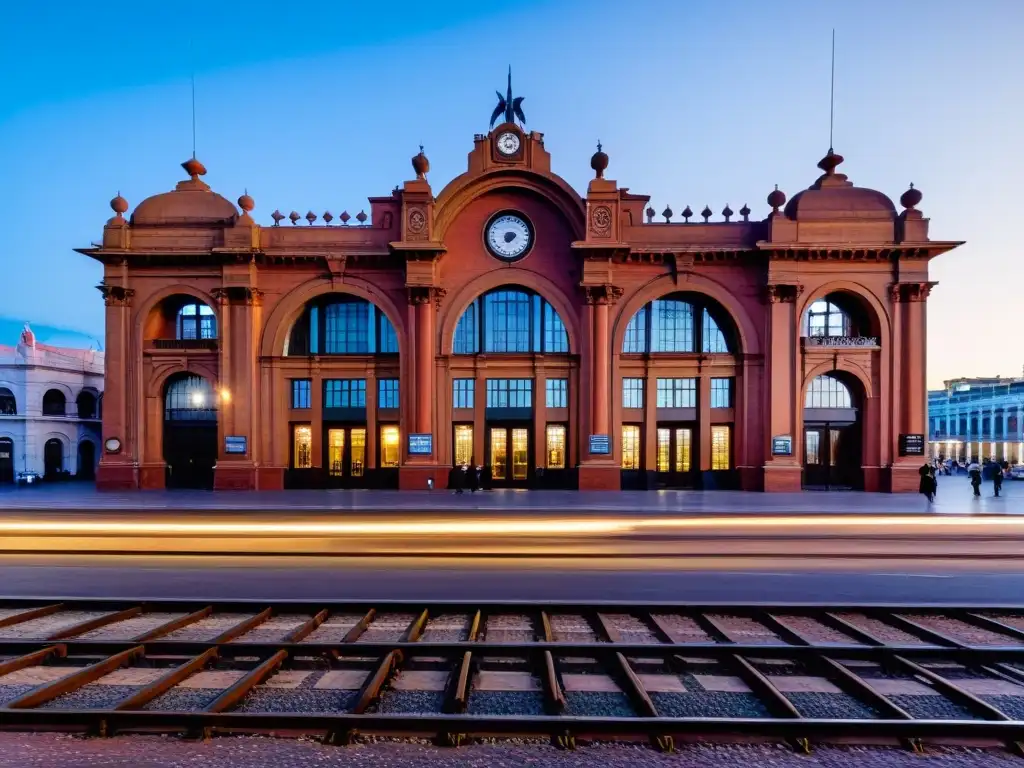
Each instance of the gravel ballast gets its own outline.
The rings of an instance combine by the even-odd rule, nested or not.
[[[636,713],[630,704],[628,697],[623,693],[580,691],[572,691],[565,694],[566,701],[565,714],[579,716],[604,717],[636,717]]]
[[[137,686],[103,685],[91,684],[61,696],[41,706],[40,709],[101,709],[110,708],[138,691],[141,687]]]
[[[279,689],[261,687],[249,694],[234,711],[255,713],[262,712],[276,713],[291,712],[318,713],[348,713],[355,702],[356,691],[315,689],[311,688]]]
[[[467,713],[477,715],[545,715],[543,695],[537,691],[472,691],[469,697]]]

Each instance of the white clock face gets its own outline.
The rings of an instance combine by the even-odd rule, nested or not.
[[[505,132],[497,137],[497,147],[500,152],[505,155],[512,155],[516,153],[520,146],[520,140],[517,134],[510,132]]]
[[[105,442],[105,447],[107,451],[111,453],[115,453],[120,450],[121,444],[119,439],[115,438],[108,438]]]
[[[493,218],[487,227],[486,236],[486,242],[492,253],[500,258],[510,260],[523,257],[532,244],[532,230],[529,224],[520,216],[510,213],[503,213]]]

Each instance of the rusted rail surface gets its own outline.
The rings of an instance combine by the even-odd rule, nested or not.
[[[6,674],[43,681],[0,704],[0,729],[61,729],[101,735],[127,731],[204,734],[241,731],[318,733],[333,744],[350,743],[359,733],[427,735],[454,747],[478,735],[542,735],[569,749],[581,738],[640,738],[667,752],[678,738],[728,738],[739,735],[778,739],[805,751],[816,741],[882,739],[920,750],[922,740],[996,741],[1017,752],[1024,737],[1024,690],[1024,606],[976,607],[723,604],[613,604],[410,601],[370,602],[0,599],[0,703]],[[764,717],[668,716],[650,679],[692,673],[696,659],[741,680],[768,714]],[[344,671],[360,680],[346,711],[255,711],[245,702],[279,673],[314,669]],[[477,676],[510,663],[534,677],[544,714],[476,715],[472,704]],[[799,700],[768,671],[771,663],[795,665],[869,708],[877,716],[852,719],[806,717]],[[963,720],[921,720],[884,692],[855,665],[867,663],[921,682],[966,712]],[[435,714],[389,714],[381,705],[398,676],[417,669],[444,673],[444,688]],[[612,680],[628,703],[633,717],[591,715],[570,704],[570,678],[581,672]],[[153,709],[152,703],[204,670],[235,670],[233,680],[195,711]],[[100,685],[104,676],[145,669],[134,693],[92,709],[57,706],[63,698]],[[963,682],[971,676],[1018,688],[1022,706],[1011,711],[972,690]],[[521,616],[531,641],[509,641],[499,620],[504,615]],[[435,617],[465,616],[460,639],[430,640],[451,635],[451,624],[430,629]],[[561,635],[556,618],[575,621],[583,641]],[[391,613],[413,617],[404,625],[378,621]],[[208,637],[196,632],[203,621],[212,622]],[[150,630],[131,630],[148,617]],[[66,675],[43,670],[70,666]],[[353,620],[336,630],[339,615]],[[83,621],[77,611],[96,615]],[[24,675],[40,667],[38,678]],[[943,671],[956,664],[956,675]]]

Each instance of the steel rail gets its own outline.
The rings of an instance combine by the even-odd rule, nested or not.
[[[916,750],[924,739],[997,741],[1020,753],[1024,723],[926,665],[933,661],[956,662],[973,675],[1024,686],[1024,632],[991,616],[1016,609],[951,608],[912,606],[665,605],[661,604],[440,602],[436,601],[86,601],[48,599],[34,601],[0,600],[0,608],[25,608],[0,624],[0,657],[0,676],[53,662],[70,668],[59,681],[44,683],[0,707],[0,729],[59,729],[105,735],[135,731],[196,734],[267,731],[317,733],[333,744],[348,744],[359,734],[427,735],[454,747],[477,735],[546,735],[561,747],[573,748],[578,738],[644,738],[661,751],[671,751],[676,737],[756,737],[781,739],[806,752],[813,741],[829,739],[895,739]],[[646,687],[647,674],[692,670],[692,658],[712,660],[739,677],[770,714],[766,718],[664,717]],[[331,668],[358,669],[363,678],[348,713],[232,712],[279,670],[321,668],[325,659]],[[470,704],[475,673],[509,657],[520,660],[540,682],[545,715],[475,715]],[[880,715],[878,719],[804,718],[759,659],[784,660],[830,682]],[[846,664],[865,660],[927,681],[937,693],[979,719],[947,720],[915,719]],[[374,707],[403,668],[445,669],[447,674],[440,713],[417,715],[382,714]],[[567,716],[561,669],[607,674],[629,701],[634,717]],[[159,677],[111,706],[85,710],[42,707],[49,701],[78,690],[118,668],[135,664],[161,669]],[[203,712],[149,711],[144,706],[209,665],[243,671],[242,677],[222,690]],[[976,638],[951,636],[915,621],[915,615],[926,610],[1005,637],[1007,645],[969,645]],[[80,634],[140,616],[164,612],[182,614],[144,633],[121,639],[83,639]],[[529,619],[533,642],[489,641],[487,616],[513,613]],[[84,609],[103,614],[50,633],[42,624],[37,638],[19,637],[19,624]],[[446,613],[465,616],[466,640],[424,643],[432,619]],[[551,619],[560,614],[582,618],[594,630],[595,641],[556,642]],[[241,613],[231,626],[203,640],[173,639],[171,634],[206,618]],[[913,636],[917,643],[888,643],[839,615],[856,612]],[[775,635],[777,642],[751,644],[717,618],[718,614],[750,619]],[[339,642],[309,642],[329,616],[341,613],[360,617]],[[247,641],[245,636],[272,617],[291,615],[302,622],[276,640]],[[378,617],[393,611],[413,616],[403,631],[393,626],[393,640],[362,641]],[[849,644],[815,642],[813,631],[785,622],[788,616],[807,617],[850,638]],[[617,614],[632,616],[652,634],[655,642],[627,642],[614,619]],[[689,643],[663,614],[684,616],[705,632],[711,642]]]

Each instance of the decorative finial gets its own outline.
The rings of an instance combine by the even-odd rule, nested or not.
[[[343,225],[347,225],[352,216],[346,210],[340,215],[340,219]]]
[[[412,165],[418,180],[424,179],[430,168],[429,160],[424,153],[424,148],[422,144],[419,147],[420,150],[418,154],[412,158]]]
[[[690,218],[694,215],[690,207],[687,205],[684,209],[682,213],[685,222],[688,223]]]
[[[329,211],[325,211],[325,212],[322,216],[323,220],[325,221],[326,225],[330,226],[330,224],[334,217]]]
[[[602,143],[598,140],[597,147],[597,151],[592,157],[591,162],[591,166],[595,173],[595,178],[601,179],[608,166],[609,160],[608,155],[602,151]]]
[[[194,156],[180,165],[189,175],[193,181],[197,180],[199,176],[205,175],[207,171],[204,165]]]
[[[665,218],[666,223],[670,222],[673,212],[670,206],[666,206],[665,210],[662,212],[662,216]]]
[[[277,209],[270,215],[274,221],[274,226],[279,226],[281,221],[286,217]]]
[[[818,162],[817,167],[824,171],[826,175],[833,175],[836,169],[844,160],[843,156],[836,154],[831,146],[830,146],[826,155]]]
[[[704,222],[707,223],[712,215],[712,211],[707,204],[701,213],[701,214],[704,219]]]
[[[751,211],[745,203],[744,206],[740,209],[739,214],[743,217],[743,221],[749,221],[749,216]]]
[[[913,183],[910,182],[909,189],[902,194],[900,201],[904,208],[912,211],[921,201],[923,196],[920,190],[916,189]]]
[[[311,226],[317,218],[316,213],[315,215],[312,211],[308,211],[305,217],[309,225]]]
[[[361,210],[359,214],[357,214],[356,218],[360,225],[364,224],[368,218],[366,213]]]
[[[723,208],[722,214],[726,222],[729,222],[733,212],[730,206],[727,203],[724,209]]]
[[[243,211],[246,216],[254,209],[255,205],[253,198],[249,196],[246,189],[241,197],[239,197],[237,201],[238,205]]]
[[[297,222],[301,217],[296,211],[292,211],[288,217],[292,221],[293,226],[297,224]]]
[[[506,96],[497,91],[498,103],[491,115],[490,128],[492,128],[498,118],[504,114],[504,123],[513,123],[517,119],[525,126],[526,119],[521,107],[524,97],[512,98],[511,71],[509,66],[507,88]]]
[[[647,223],[653,223],[653,219],[656,213],[654,208],[649,206],[646,210]]]
[[[120,191],[118,191],[117,196],[110,201],[110,206],[116,215],[117,218],[122,218],[123,214],[128,210],[129,205],[127,200],[122,197]]]
[[[779,189],[777,184],[776,184],[773,191],[767,196],[767,202],[773,209],[772,214],[778,214],[780,208],[786,203],[786,195]]]

